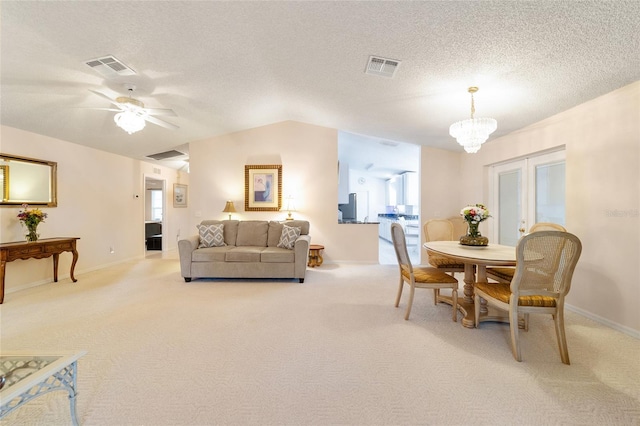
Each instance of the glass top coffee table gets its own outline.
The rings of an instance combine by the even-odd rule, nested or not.
[[[31,353],[0,353],[0,419],[19,407],[31,400],[46,393],[57,390],[64,390],[68,392],[70,401],[71,419],[74,426],[78,425],[75,400],[77,393],[76,388],[77,366],[77,360],[84,355],[86,351],[68,352],[46,353],[35,355]]]

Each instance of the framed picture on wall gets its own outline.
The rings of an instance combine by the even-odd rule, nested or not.
[[[281,207],[282,175],[282,165],[245,165],[245,211],[279,211]]]
[[[179,184],[173,184],[173,207],[188,207],[188,189],[187,185]]]

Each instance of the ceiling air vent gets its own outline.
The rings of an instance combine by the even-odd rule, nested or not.
[[[384,77],[393,78],[400,64],[400,61],[378,57],[370,56],[366,68],[365,73],[373,75],[383,76]]]
[[[129,67],[113,56],[106,56],[104,57],[90,60],[85,62],[88,66],[106,78],[112,78],[122,76],[129,76],[137,74],[133,69]]]
[[[151,158],[157,160],[162,160],[175,157],[185,156],[186,154],[175,150],[172,150],[164,152],[150,155],[146,157]]]

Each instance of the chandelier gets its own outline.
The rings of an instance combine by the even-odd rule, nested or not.
[[[489,135],[497,129],[497,123],[495,119],[491,118],[474,118],[475,108],[473,94],[479,90],[478,87],[472,87],[467,90],[471,95],[471,118],[466,120],[459,121],[451,125],[449,131],[450,135],[455,138],[460,145],[463,146],[467,153],[476,153],[484,142],[488,139]]]
[[[130,134],[134,133],[143,129],[144,129],[146,123],[144,117],[140,115],[140,114],[130,110],[126,110],[119,113],[114,116],[114,120],[117,126],[121,128]]]

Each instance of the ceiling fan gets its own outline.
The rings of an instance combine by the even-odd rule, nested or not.
[[[102,93],[90,89],[91,92],[101,97],[106,99],[119,109],[109,108],[91,108],[94,109],[118,112],[114,117],[115,123],[121,128],[131,134],[141,130],[145,127],[145,122],[149,122],[168,129],[174,130],[180,127],[160,119],[154,116],[177,116],[173,110],[169,109],[145,108],[142,102],[132,97],[135,86],[130,84],[125,84],[125,88],[129,91],[129,96],[119,96],[115,100]]]

